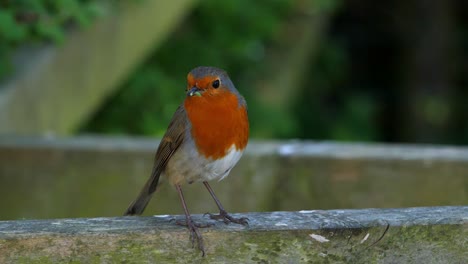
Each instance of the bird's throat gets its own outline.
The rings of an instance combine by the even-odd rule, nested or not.
[[[237,150],[242,150],[247,146],[249,131],[249,125],[247,113],[245,106],[239,105],[239,101],[236,95],[229,92],[224,93],[216,96],[189,97],[185,100],[184,105],[188,117],[191,123],[191,134],[199,152],[207,158],[216,159],[224,157],[229,149],[234,145]]]

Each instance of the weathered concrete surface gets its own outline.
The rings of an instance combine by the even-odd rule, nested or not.
[[[464,205],[468,204],[468,149],[451,147],[354,144],[343,144],[328,142],[305,142],[295,141],[273,142],[258,142],[252,141],[240,162],[227,179],[212,184],[213,188],[227,209],[232,212],[316,209]],[[22,138],[0,137],[0,193],[9,199],[0,199],[0,219],[116,216],[121,215],[129,203],[134,199],[150,173],[155,150],[159,141],[151,139],[134,138],[79,137],[66,139],[60,138]],[[180,214],[182,211],[176,191],[164,182],[146,210],[146,214]],[[192,213],[214,212],[217,208],[208,193],[200,183],[183,187]]]
[[[468,206],[450,207],[348,210],[253,213],[238,215],[248,217],[251,224],[247,227],[218,223],[213,227],[202,229],[207,255],[202,259],[200,252],[190,247],[188,230],[170,222],[171,216],[41,220],[6,221],[0,223],[0,263],[69,263],[185,263],[189,262],[228,263],[465,263],[468,258]],[[195,219],[201,222],[212,222],[198,214]],[[390,227],[387,233],[382,237],[388,224]],[[173,218],[184,219],[180,215]]]
[[[0,83],[0,134],[70,134],[83,122],[116,87],[140,61],[164,39],[193,6],[195,0],[149,0],[145,1],[121,1],[117,4],[112,1],[102,1],[102,7],[106,13],[88,28],[78,31],[72,32],[60,46],[51,45],[38,49],[27,48],[19,53],[15,61],[18,69],[15,75],[4,83]]]

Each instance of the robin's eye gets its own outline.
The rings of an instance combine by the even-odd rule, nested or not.
[[[220,81],[219,80],[215,80],[215,82],[214,80],[212,84],[213,88],[216,88],[214,89],[218,88],[220,85]]]

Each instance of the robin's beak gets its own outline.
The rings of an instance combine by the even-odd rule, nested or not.
[[[201,91],[198,87],[194,86],[195,87],[190,88],[187,93],[188,96],[201,96]]]

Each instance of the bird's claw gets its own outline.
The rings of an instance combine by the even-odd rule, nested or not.
[[[178,225],[184,226],[188,228],[190,233],[190,240],[192,244],[192,249],[195,245],[195,240],[196,240],[198,247],[198,248],[202,253],[202,257],[206,256],[205,255],[205,252],[203,238],[198,229],[199,228],[203,228],[208,227],[214,225],[212,224],[199,224],[194,222],[190,219],[186,219],[185,221],[179,220],[178,220],[174,222]]]
[[[244,226],[248,226],[249,222],[248,224],[249,219],[245,217],[237,218],[235,218],[230,215],[225,211],[220,211],[220,213],[218,214],[205,213],[204,216],[208,215],[211,218],[209,219],[217,220],[221,220],[226,224],[233,223],[240,224]]]

